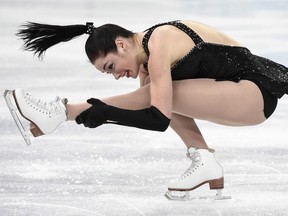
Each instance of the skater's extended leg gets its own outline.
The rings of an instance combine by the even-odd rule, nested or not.
[[[257,85],[250,81],[242,80],[238,83],[227,81],[223,81],[217,82],[212,79],[193,79],[189,80],[173,81],[173,113],[175,113],[192,118],[205,120],[225,125],[235,126],[252,125],[259,124],[266,120],[263,110],[264,104],[262,95]],[[110,105],[116,106],[120,108],[129,109],[140,109],[150,107],[150,88],[149,84],[130,93],[103,99],[101,100]],[[82,111],[82,109],[75,112],[73,117]],[[85,109],[85,104],[80,106]],[[72,116],[70,119],[73,120]]]
[[[191,80],[173,81],[173,113],[192,118],[201,119],[227,125],[248,125],[259,124],[265,120],[263,109],[263,98],[259,89],[253,82],[243,80],[238,83],[227,81],[217,82],[211,79],[195,79]],[[150,86],[146,85],[133,92],[126,94],[103,99],[103,102],[126,109],[140,109],[150,107]],[[22,93],[16,95],[15,99],[23,103],[27,114],[32,122],[42,124],[45,130],[46,125],[45,121],[50,121],[49,115],[41,114],[41,117],[32,114],[39,108],[46,110],[46,108],[50,109],[59,108],[66,103],[53,103],[42,101],[20,91],[17,91]],[[76,116],[89,107],[88,103],[74,105],[70,104],[64,109],[62,113],[68,113],[69,120],[74,120]],[[48,128],[47,133],[56,129],[54,128]],[[62,117],[62,121],[67,120],[67,115]],[[26,104],[28,97],[28,103],[32,102],[33,106]],[[49,106],[53,104],[58,104],[61,106]],[[57,122],[57,125],[62,122]],[[21,107],[22,105],[17,104]]]
[[[25,92],[21,89],[15,89],[11,94],[21,115],[29,121],[31,122],[30,130],[33,136],[39,136],[45,134],[51,133],[62,123],[68,120],[74,120],[82,112],[86,110],[92,106],[86,102],[82,103],[74,104],[67,103],[67,99],[57,97],[57,99],[53,101],[49,101],[38,98],[34,96],[29,93]],[[144,87],[140,88],[133,92],[123,95],[111,97],[102,100],[104,103],[122,108],[131,109],[139,109],[150,106],[150,102],[149,85]],[[139,95],[143,95],[140,98]]]
[[[85,103],[71,104],[70,103],[66,104],[67,112],[67,119],[71,121],[74,121],[79,114],[84,111],[91,107],[92,105],[86,102]]]
[[[187,147],[204,148],[209,149],[200,131],[193,118],[188,117],[174,113],[173,113],[170,124],[171,128],[178,134],[183,141]],[[117,97],[111,97],[102,100],[107,104],[122,108],[131,109],[140,109],[144,107],[148,107],[150,104],[149,87],[148,85],[137,90],[126,95],[122,95],[121,98]],[[68,120],[74,120],[82,112],[90,107],[91,105],[87,103],[80,104],[68,104],[66,105],[68,112]],[[143,95],[140,97],[135,97],[138,95]],[[126,97],[124,101],[122,97]]]
[[[114,96],[102,99],[100,100],[107,104],[113,106],[125,109],[129,109],[134,110],[146,108],[150,106],[150,89],[149,85],[146,85],[134,91],[129,93],[116,96]],[[87,103],[73,104],[68,103],[67,106],[68,116],[68,120],[75,120],[78,115],[82,112],[91,107],[91,104]]]

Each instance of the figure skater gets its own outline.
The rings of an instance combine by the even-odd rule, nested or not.
[[[224,178],[223,169],[215,158],[213,149],[209,148],[194,120],[199,119],[230,126],[244,126],[260,124],[269,118],[276,108],[278,99],[288,92],[288,69],[284,66],[265,58],[253,54],[238,42],[225,34],[209,26],[193,21],[172,21],[158,24],[142,32],[135,33],[117,25],[107,24],[97,27],[90,23],[83,25],[73,25],[65,26],[28,23],[22,26],[17,35],[24,39],[24,49],[32,51],[42,59],[47,49],[56,44],[68,41],[77,36],[87,33],[89,36],[85,45],[86,53],[90,61],[99,72],[114,76],[116,80],[125,77],[140,80],[140,87],[134,91],[129,93],[102,99],[91,98],[80,104],[71,104],[64,98],[53,101],[47,101],[37,98],[21,89],[13,90],[14,99],[21,114],[32,123],[31,131],[34,136],[50,133],[56,129],[58,125],[68,120],[72,120],[89,128],[95,128],[106,123],[110,123],[157,131],[164,131],[170,126],[180,137],[187,148],[187,155],[192,161],[191,165],[181,176],[171,180],[168,184],[168,191],[190,191],[206,183],[210,184],[210,189],[222,189],[224,185]],[[175,198],[170,193],[169,198]]]

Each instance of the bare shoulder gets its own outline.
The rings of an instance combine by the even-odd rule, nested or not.
[[[176,40],[179,36],[179,32],[173,26],[169,25],[162,25],[164,26],[157,27],[153,32],[149,40],[148,46],[150,45],[151,48],[153,48],[152,44],[153,45],[161,44],[165,44],[168,46],[170,45],[168,44]]]
[[[175,27],[171,25],[162,25],[164,26],[157,27],[153,32],[149,40],[148,47],[148,48],[150,52],[150,56],[154,52],[160,52],[167,53],[164,55],[170,58],[170,64],[174,63],[180,59],[190,51],[195,45],[194,43],[188,35],[176,27]]]
[[[171,25],[162,25],[164,26],[157,27],[153,32],[150,38],[149,42],[156,43],[179,42],[179,37],[180,39],[183,37],[187,36],[184,32],[178,29],[178,28]],[[168,45],[169,47],[169,44],[165,44]],[[174,43],[173,45],[175,45]]]
[[[193,30],[206,42],[216,43],[234,46],[241,46],[241,44],[236,40],[227,34],[223,32],[217,28],[206,24],[194,21],[181,21],[182,23],[186,25]]]

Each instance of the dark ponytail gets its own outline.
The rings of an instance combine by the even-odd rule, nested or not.
[[[43,24],[31,22],[29,22],[21,26],[21,28],[16,35],[24,40],[23,50],[33,51],[40,59],[43,58],[45,51],[52,46],[61,42],[65,42],[70,40],[85,33],[89,34],[88,38],[85,45],[85,50],[88,57],[92,65],[96,59],[101,56],[106,56],[110,52],[117,52],[117,47],[115,43],[115,39],[120,36],[127,38],[132,38],[134,34],[133,32],[114,24],[106,24],[96,28],[93,25],[93,23],[87,22],[86,25],[70,25],[64,26]]]
[[[61,42],[65,42],[70,40],[85,33],[88,33],[88,29],[91,30],[91,24],[90,29],[88,28],[89,24],[85,25],[68,25],[66,26],[52,25],[29,22],[21,26],[21,27],[16,35],[23,39],[24,43],[23,48],[24,50],[33,51],[36,56],[37,54],[39,58],[43,58],[45,51],[52,46]]]

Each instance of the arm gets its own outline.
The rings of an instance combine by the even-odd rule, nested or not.
[[[172,48],[169,44],[171,44],[169,36],[165,30],[159,29],[155,29],[156,36],[150,38],[149,49],[150,53],[148,69],[149,69],[150,81],[150,85],[151,105],[157,107],[166,117],[170,119],[172,114],[172,104],[173,96],[171,72],[171,64],[172,58],[170,53],[173,53]],[[156,37],[158,33],[159,37]]]

